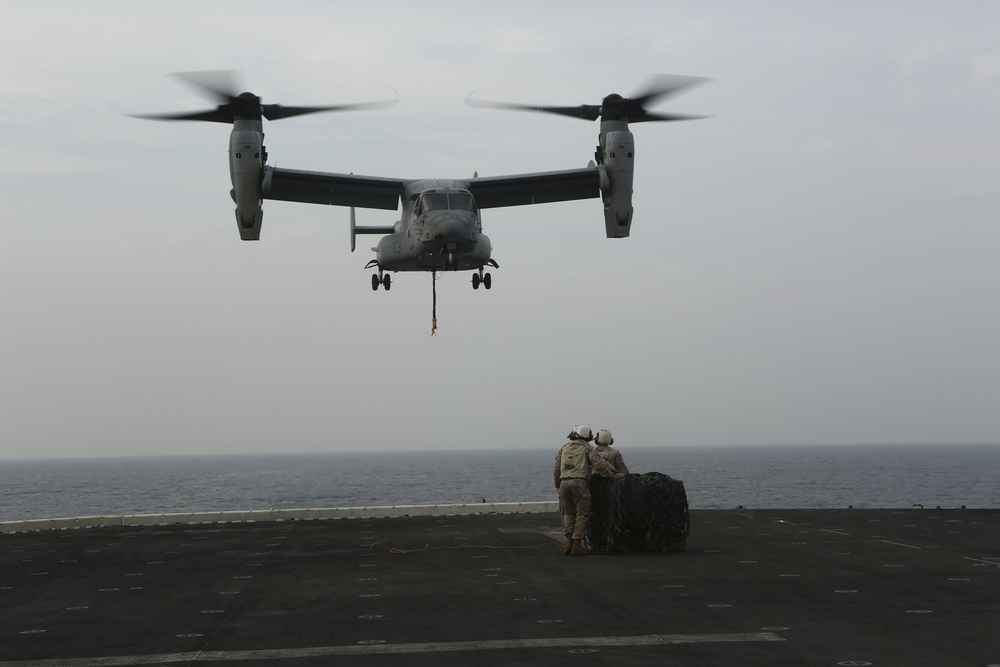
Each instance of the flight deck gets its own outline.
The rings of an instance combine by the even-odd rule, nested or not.
[[[559,516],[550,503],[523,504],[515,512],[441,506],[421,512],[354,512],[355,518],[317,518],[315,512],[286,510],[276,519],[165,521],[143,525],[110,525],[24,532],[11,522],[0,526],[0,667],[84,667],[199,664],[362,665],[402,658],[405,665],[661,665],[665,666],[780,665],[1000,666],[1000,510],[694,510],[685,553],[572,557],[564,555]]]

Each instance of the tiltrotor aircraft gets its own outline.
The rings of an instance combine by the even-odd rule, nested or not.
[[[602,197],[607,238],[629,237],[633,213],[634,140],[628,123],[695,119],[700,117],[650,112],[646,106],[705,80],[697,77],[654,75],[643,92],[629,99],[612,93],[599,104],[569,107],[520,105],[466,98],[469,106],[546,112],[602,122],[594,160],[585,168],[526,174],[455,179],[401,179],[285,169],[267,164],[262,118],[274,120],[311,113],[388,107],[399,99],[370,103],[315,107],[289,107],[264,103],[251,92],[236,93],[232,71],[182,73],[177,75],[220,102],[216,109],[198,112],[139,116],[167,120],[199,120],[232,124],[229,156],[235,214],[241,240],[260,240],[264,199],[279,200],[350,207],[351,251],[358,233],[382,235],[366,268],[375,268],[371,282],[373,290],[390,289],[392,272],[413,271],[435,272],[442,271],[473,271],[472,287],[491,289],[491,276],[486,267],[498,268],[489,238],[482,233],[481,209]],[[400,218],[391,225],[362,227],[355,224],[355,208],[401,210]]]

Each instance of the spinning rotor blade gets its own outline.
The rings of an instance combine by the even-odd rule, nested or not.
[[[624,120],[628,122],[674,121],[698,119],[703,116],[658,113],[646,111],[646,106],[658,100],[677,94],[686,88],[707,81],[706,78],[675,75],[655,75],[647,83],[644,91],[632,98],[624,98],[616,93],[605,97],[600,105],[582,105],[571,107],[525,105],[474,99],[470,96],[466,98],[467,105],[474,107],[534,111],[568,116],[589,120]]]
[[[269,120],[275,120],[318,112],[341,111],[363,110],[382,109],[391,107],[398,103],[399,97],[397,93],[395,99],[374,102],[315,107],[282,106],[277,104],[261,105],[262,115]]]
[[[238,95],[237,91],[241,88],[239,72],[235,70],[208,70],[206,71],[178,72],[173,75],[197,91],[205,94],[212,101],[223,104],[232,102]]]
[[[538,106],[475,99],[470,96],[465,99],[467,106],[478,108],[488,108],[532,111],[550,113],[569,116],[589,120],[596,120],[600,115],[600,105],[583,105],[572,107]]]
[[[224,112],[220,109],[196,112],[169,114],[129,114],[130,117],[143,119],[162,120],[194,120],[216,122],[229,123],[233,123],[233,116]]]
[[[710,79],[700,77],[661,74],[650,77],[645,86],[646,90],[640,94],[633,97],[631,101],[643,106],[653,103],[658,100],[678,94],[686,88],[706,82]]]
[[[250,92],[236,93],[238,82],[238,73],[232,70],[211,71],[177,73],[176,76],[199,91],[206,94],[220,104],[213,110],[164,114],[149,114],[133,115],[138,118],[165,120],[192,120],[227,123],[232,123],[237,120],[259,120],[263,118],[274,120],[321,112],[387,108],[399,102],[399,94],[393,88],[394,99],[366,103],[320,106],[284,106],[277,104],[262,104],[258,96]]]

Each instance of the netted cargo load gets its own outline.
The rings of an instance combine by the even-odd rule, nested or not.
[[[608,554],[651,552],[666,553],[685,551],[690,528],[689,508],[683,482],[661,473],[653,472],[644,474],[630,474],[619,480],[596,479],[591,483],[592,505],[587,538],[595,553]]]

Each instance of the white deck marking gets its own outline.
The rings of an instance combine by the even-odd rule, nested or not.
[[[844,536],[850,536],[850,533],[845,532],[841,530],[831,529],[820,529],[824,532],[828,532],[833,533]]]
[[[106,657],[2,661],[0,667],[123,667],[129,665],[145,665],[187,662],[244,661],[327,657],[353,655],[398,654],[566,647],[631,646],[733,642],[785,641],[782,637],[769,632],[731,633],[626,636],[614,637],[578,637],[393,644],[378,644],[233,651],[215,651]]]
[[[908,548],[921,550],[921,547],[894,542],[887,540],[881,540],[885,543],[897,546],[900,546]]]
[[[1000,566],[1000,563],[996,562],[997,561],[991,560],[980,559],[969,557],[962,557],[965,559],[978,562],[979,563],[987,564],[996,566]]]

